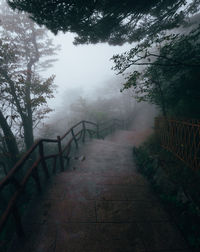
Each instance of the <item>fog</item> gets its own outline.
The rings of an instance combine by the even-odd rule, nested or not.
[[[109,46],[108,44],[86,45],[73,46],[73,34],[68,33],[66,34],[60,33],[55,36],[53,34],[49,33],[55,44],[62,47],[56,56],[57,60],[54,64],[53,67],[42,73],[45,78],[53,74],[56,74],[55,83],[57,86],[57,91],[55,94],[55,98],[48,101],[49,105],[53,110],[45,121],[40,126],[37,131],[37,135],[45,136],[61,134],[72,124],[79,120],[85,119],[99,121],[116,117],[121,119],[125,119],[131,115],[136,116],[136,112],[141,109],[142,115],[139,117],[137,112],[138,119],[142,120],[141,124],[148,125],[146,118],[148,113],[148,107],[151,111],[150,115],[155,112],[151,105],[143,104],[137,104],[129,91],[125,93],[121,93],[120,90],[124,81],[124,77],[115,74],[117,73],[112,70],[113,62],[109,59],[115,54],[122,53],[130,49],[133,45],[127,44],[120,46]],[[148,121],[152,124],[152,119]]]
[[[125,80],[122,75],[117,75],[112,68],[115,65],[111,59],[114,55],[123,53],[131,49],[135,45],[126,43],[122,46],[111,46],[106,43],[99,43],[95,45],[81,45],[75,46],[73,42],[75,34],[69,33],[64,34],[59,32],[56,36],[48,30],[46,35],[42,26],[40,32],[40,28],[36,24],[35,28],[40,34],[41,30],[44,37],[37,36],[37,43],[40,53],[40,59],[34,66],[37,74],[42,77],[41,81],[46,81],[50,76],[55,75],[54,83],[57,87],[53,99],[47,90],[37,97],[38,93],[31,93],[30,98],[34,101],[41,102],[37,104],[37,109],[33,108],[34,112],[34,138],[43,137],[52,137],[63,134],[70,126],[81,120],[87,120],[100,122],[115,118],[123,120],[137,118],[137,123],[139,126],[139,117],[142,121],[141,124],[149,125],[144,118],[153,118],[153,114],[149,112],[153,105],[146,104],[138,104],[133,97],[130,90],[122,93],[120,91]],[[17,48],[24,44],[26,57],[19,57],[23,58],[22,63],[18,59],[19,77],[22,66],[26,68],[27,64],[26,60],[33,56],[26,53],[31,51],[27,43],[26,35],[32,42],[32,37],[29,38],[30,31],[26,31],[30,28],[24,25],[30,21],[25,13],[14,11],[4,4],[6,0],[0,0],[2,10],[1,17],[1,36],[6,40],[7,35],[10,41],[15,41]],[[7,116],[13,125],[12,130],[19,135],[19,139],[23,139],[23,135],[19,126],[21,123],[20,119],[15,125],[12,121],[19,117],[17,114],[13,116],[13,109],[8,105],[9,109],[6,116]],[[61,48],[54,54],[57,46]],[[53,41],[52,46],[47,37]],[[53,110],[50,114],[48,106]],[[20,82],[24,79],[20,77]],[[19,26],[15,27],[16,22]],[[23,100],[23,97],[18,98]],[[2,109],[4,105],[2,102]],[[141,114],[138,118],[139,112]]]
[[[74,35],[69,33],[64,34],[60,33],[55,36],[51,32],[49,37],[53,38],[54,43],[60,45],[61,49],[56,56],[57,60],[52,68],[48,69],[49,70],[42,74],[46,77],[52,74],[56,75],[55,83],[58,87],[56,97],[55,99],[49,101],[49,104],[56,110],[63,106],[62,101],[71,98],[67,96],[68,92],[74,90],[75,93],[80,92],[76,95],[84,95],[89,96],[93,95],[95,90],[100,87],[104,85],[109,81],[113,79],[116,81],[116,74],[112,69],[111,71],[112,63],[110,60],[113,54],[121,53],[131,48],[133,46],[126,44],[123,46],[109,46],[108,44],[86,45],[79,45],[77,46],[73,45],[73,39]]]

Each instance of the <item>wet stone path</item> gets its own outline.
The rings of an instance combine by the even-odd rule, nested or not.
[[[148,252],[152,251],[175,252],[184,252],[189,251],[185,242],[180,233],[158,201],[145,178],[136,171],[132,154],[132,142],[130,142],[132,132],[126,131],[122,131],[118,133],[118,138],[114,137],[107,140],[94,140],[86,144],[80,154],[84,156],[85,160],[72,162],[71,169],[53,176],[51,183],[38,201],[37,205],[31,208],[26,219],[25,224],[26,238],[23,240],[15,240],[10,251],[19,252],[107,252],[136,252],[143,251]]]

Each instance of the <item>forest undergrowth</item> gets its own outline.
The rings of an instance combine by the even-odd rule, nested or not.
[[[139,147],[133,149],[134,155],[138,170],[149,180],[154,190],[167,211],[182,233],[191,248],[198,252],[200,248],[200,197],[199,199],[200,191],[200,173],[192,171],[191,168],[187,167],[183,162],[178,160],[173,154],[161,148],[158,140],[155,135],[151,135],[145,143]]]

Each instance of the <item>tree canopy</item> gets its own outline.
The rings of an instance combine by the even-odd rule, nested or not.
[[[131,0],[118,1],[114,0],[85,0],[87,1],[75,0],[68,1],[60,0],[37,0],[8,0],[9,4],[14,8],[28,12],[32,19],[38,23],[46,25],[49,29],[55,33],[59,31],[77,33],[74,42],[76,44],[107,42],[114,45],[121,45],[126,42],[136,42],[131,50],[120,55],[113,55],[113,59],[115,66],[112,68],[122,74],[127,73],[127,70],[131,71],[122,89],[133,89],[138,100],[144,100],[156,104],[161,108],[164,115],[172,112],[180,116],[185,114],[198,117],[199,101],[198,103],[199,91],[198,84],[200,62],[199,57],[200,50],[199,43],[200,25],[193,23],[194,14],[199,14],[200,0]],[[196,15],[196,19],[199,19],[199,15]]]
[[[120,73],[127,73],[127,81],[125,82],[121,91],[128,89],[132,90],[138,101],[147,101],[157,105],[161,108],[163,115],[172,115],[178,117],[186,117],[199,118],[199,108],[200,104],[199,100],[200,94],[199,80],[200,74],[199,70],[200,66],[199,56],[200,54],[200,35],[199,26],[188,33],[179,35],[177,34],[172,34],[155,40],[151,45],[147,44],[144,44],[134,48],[129,51],[122,54],[113,56],[113,58],[115,65],[114,69]],[[130,69],[131,73],[125,72]],[[137,68],[139,64],[140,68]]]
[[[107,42],[114,45],[120,45],[126,42],[132,43],[134,41],[139,41],[147,36],[151,36],[158,33],[163,30],[171,29],[180,25],[190,13],[195,13],[198,9],[200,0],[194,0],[190,1],[184,0],[128,0],[119,1],[113,0],[56,0],[8,0],[10,6],[29,13],[31,18],[39,24],[44,25],[49,29],[56,34],[59,31],[68,32],[72,32],[77,34],[74,41],[75,44],[90,43]]]

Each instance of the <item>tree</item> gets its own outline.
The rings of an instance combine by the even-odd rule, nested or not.
[[[20,10],[28,12],[33,20],[40,24],[44,25],[53,32],[56,33],[59,31],[77,33],[74,44],[90,43],[107,42],[114,45],[120,45],[126,42],[132,43],[134,41],[139,41],[146,37],[151,37],[159,32],[179,26],[190,13],[194,13],[198,11],[200,0],[194,0],[190,1],[184,0],[148,0],[125,0],[121,1],[111,0],[86,0],[88,1],[74,0],[70,1],[64,0],[8,0],[8,2],[12,8],[16,8]]]
[[[47,99],[52,98],[55,87],[53,84],[54,76],[52,76],[45,80],[41,78],[37,72],[42,69],[49,67],[54,60],[49,59],[48,57],[55,54],[56,48],[48,37],[45,29],[36,25],[29,19],[25,13],[18,14],[10,9],[2,2],[1,7],[0,18],[2,22],[0,31],[3,49],[12,47],[11,51],[2,50],[0,72],[1,95],[0,108],[2,112],[4,107],[8,108],[2,114],[6,120],[7,124],[12,132],[13,136],[20,136],[24,138],[26,149],[30,148],[34,141],[33,130],[40,120],[51,110],[47,105]],[[0,124],[3,130],[2,123],[3,121],[0,120]],[[4,131],[4,136],[6,135]]]
[[[199,117],[199,108],[200,104],[199,100],[200,94],[200,89],[198,82],[200,75],[199,71],[200,67],[199,54],[200,56],[200,33],[198,28],[194,28],[190,33],[179,35],[170,35],[161,39],[161,44],[154,43],[154,48],[148,46],[142,50],[132,50],[121,55],[115,55],[113,58],[116,64],[114,68],[120,73],[124,73],[128,68],[142,65],[140,71],[136,70],[129,74],[128,74],[126,83],[123,86],[122,91],[126,89],[133,89],[136,97],[139,101],[144,100],[156,104],[162,109],[163,115],[175,115],[181,117]],[[139,53],[139,56],[135,53]]]
[[[0,118],[0,126],[4,136],[4,138],[1,133],[1,142],[3,143],[1,147],[1,153],[6,154],[4,153],[9,153],[10,165],[14,165],[14,164],[17,160],[19,156],[19,151],[16,139],[7,120],[8,116],[7,112],[8,106],[4,104],[6,103],[6,99],[5,98],[3,103],[3,99],[1,99]],[[6,43],[3,43],[1,39],[0,42],[0,74],[1,94],[1,98],[4,94],[3,85],[3,80],[1,74],[2,70],[6,71],[7,67],[8,67],[12,68],[14,63],[16,62],[16,60],[15,53],[16,49],[12,44],[10,45]]]
[[[200,44],[198,40],[200,32],[200,25],[193,29],[188,33],[178,34],[180,33],[173,33],[168,35],[164,34],[160,35],[158,34],[150,40],[139,43],[134,47],[125,53],[114,55],[111,60],[113,60],[114,64],[115,64],[113,68],[115,70],[119,73],[123,73],[132,66],[144,66],[153,65],[175,67],[200,67],[199,55],[195,53],[199,50]],[[155,60],[161,58],[163,61]]]
[[[166,100],[165,95],[163,89],[163,84],[164,80],[160,73],[158,68],[154,66],[151,66],[141,72],[135,71],[129,75],[127,82],[123,84],[123,88],[121,88],[121,92],[128,89],[132,89],[133,93],[133,97],[139,102],[146,101],[144,102],[149,102],[153,104],[155,104],[161,108],[163,116],[167,116]]]

